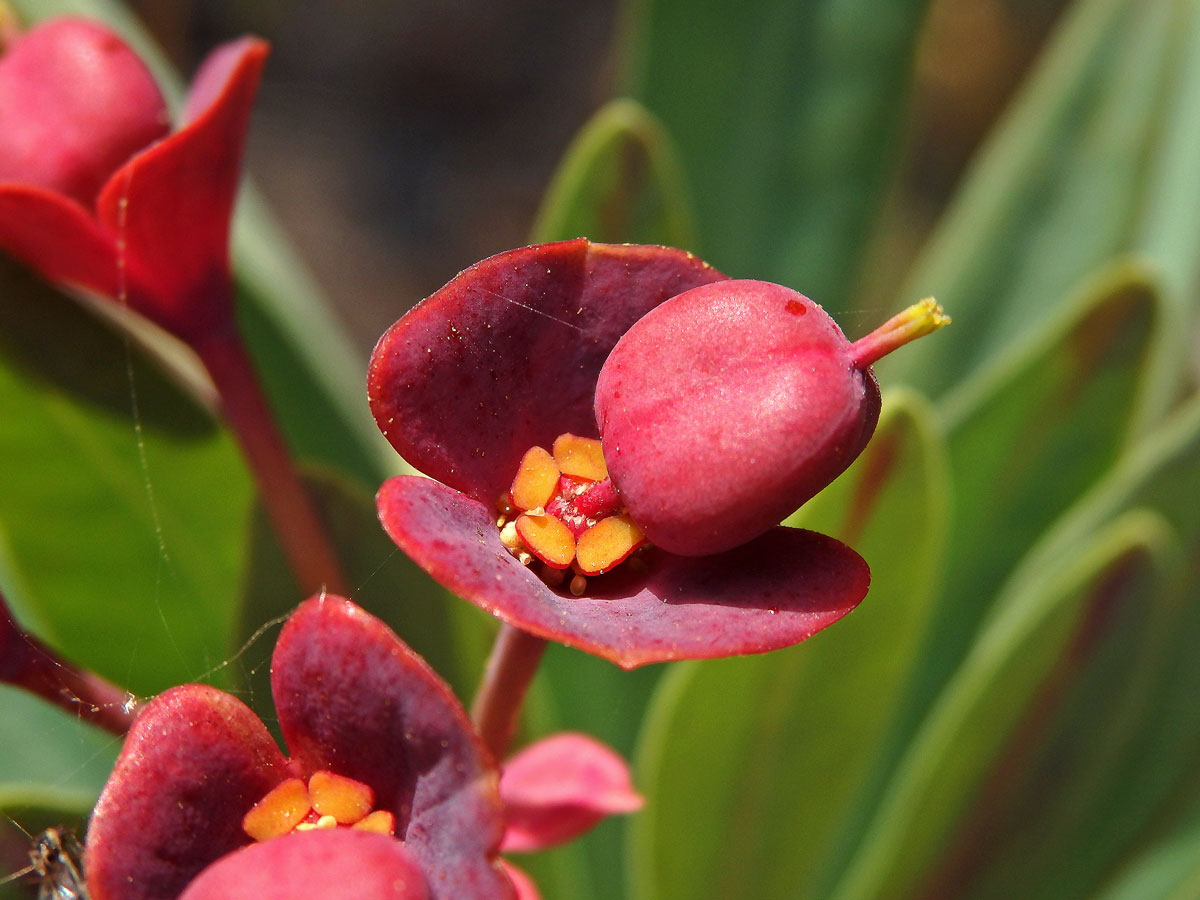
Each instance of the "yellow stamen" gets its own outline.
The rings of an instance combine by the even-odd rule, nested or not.
[[[600,481],[608,477],[608,473],[602,450],[601,441],[594,439],[581,437],[568,433],[559,436],[554,442],[552,450],[554,459],[563,474],[586,479],[590,481]]]
[[[352,828],[358,830],[362,830],[389,835],[395,835],[395,816],[388,810],[375,810],[354,824]]]
[[[584,574],[593,575],[604,573],[627,558],[645,540],[644,533],[628,515],[619,515],[603,519],[583,533],[578,540],[576,551],[576,560],[579,568]]]
[[[259,841],[291,832],[312,810],[309,795],[305,783],[296,777],[280,783],[259,801],[243,818],[243,829],[252,838]]]
[[[374,799],[373,792],[369,786],[351,778],[324,771],[317,771],[311,777],[307,786],[313,809],[322,817],[330,816],[339,824],[352,824],[363,818],[371,811]]]
[[[534,446],[524,454],[510,490],[511,504],[518,509],[527,510],[543,507],[552,499],[561,473],[552,455],[543,448]]]
[[[523,515],[516,519],[516,530],[530,552],[549,567],[562,569],[569,565],[575,556],[575,538],[564,523],[550,515],[533,516]]]

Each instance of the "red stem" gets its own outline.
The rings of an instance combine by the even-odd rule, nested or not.
[[[95,674],[79,668],[63,659],[47,646],[19,629],[3,607],[3,599],[0,595],[0,680],[26,690],[80,718],[120,736],[127,732],[135,717],[136,705],[133,695]]]
[[[260,496],[302,590],[307,595],[326,590],[340,594],[348,594],[348,586],[333,546],[289,455],[251,361],[239,337],[234,332],[223,332],[192,344],[216,385],[227,422],[238,440],[257,482]]]
[[[515,733],[523,700],[536,672],[547,644],[546,640],[505,624],[499,632],[473,705],[472,718],[478,733],[497,761],[503,759]]]

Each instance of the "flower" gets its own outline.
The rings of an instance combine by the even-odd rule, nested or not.
[[[342,894],[403,900],[538,897],[528,879],[496,856],[501,849],[534,850],[577,835],[611,812],[630,811],[640,805],[621,759],[583,735],[559,735],[524,750],[502,778],[447,685],[381,622],[343,598],[322,594],[303,603],[283,627],[272,658],[271,680],[280,729],[291,756],[281,754],[261,720],[237,698],[209,686],[187,685],[161,693],[139,713],[91,819],[84,862],[92,900],[205,900]]]
[[[141,61],[116,35],[90,20],[68,17],[47,21],[15,39],[0,61],[0,247],[52,280],[120,301],[189,343],[233,327],[233,300],[228,257],[229,223],[240,175],[240,160],[251,107],[268,47],[260,39],[244,38],[221,46],[206,59],[193,83],[178,131],[168,135],[165,102]]]
[[[368,394],[376,421],[397,452],[431,479],[402,475],[383,484],[377,498],[381,520],[389,535],[408,555],[450,589],[519,629],[600,655],[627,668],[660,661],[769,651],[801,641],[847,614],[867,592],[870,572],[856,552],[832,539],[806,530],[778,527],[725,553],[689,559],[654,548],[638,553],[637,565],[624,564],[587,583],[584,597],[546,581],[509,552],[497,526],[496,500],[509,493],[530,447],[550,447],[559,435],[598,438],[593,406],[598,374],[618,339],[649,311],[687,289],[722,280],[726,277],[689,253],[662,247],[593,244],[581,239],[511,250],[474,265],[396,322],[381,338],[369,363]],[[639,541],[635,531],[624,539],[613,559]]]

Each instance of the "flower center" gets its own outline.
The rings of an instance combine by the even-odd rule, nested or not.
[[[540,577],[555,588],[564,581],[568,568],[574,572],[569,588],[578,597],[586,591],[587,577],[603,574],[625,560],[646,541],[642,531],[625,512],[616,489],[609,478],[600,441],[567,433],[555,439],[551,453],[536,445],[524,454],[509,492],[499,501],[501,540],[507,549],[527,566],[538,560]]]
[[[356,780],[329,772],[317,771],[310,777],[307,784],[298,777],[285,780],[270,791],[247,812],[242,823],[244,831],[257,842],[297,831],[346,827],[394,836],[395,816],[388,810],[374,809],[373,791],[369,786]]]

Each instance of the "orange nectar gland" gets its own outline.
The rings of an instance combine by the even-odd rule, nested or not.
[[[319,770],[310,777],[307,784],[297,777],[285,780],[265,795],[243,818],[243,831],[258,842],[296,831],[346,827],[394,836],[395,822],[394,814],[386,810],[372,810],[374,800],[372,788],[354,779]]]
[[[623,561],[646,542],[641,529],[626,514],[607,472],[600,441],[567,433],[554,440],[551,453],[536,445],[524,454],[508,493],[500,498],[498,524],[503,545],[526,566],[538,560],[540,577],[553,587],[562,583],[569,568],[575,573],[568,587],[578,597],[586,590],[586,576],[601,575]]]

